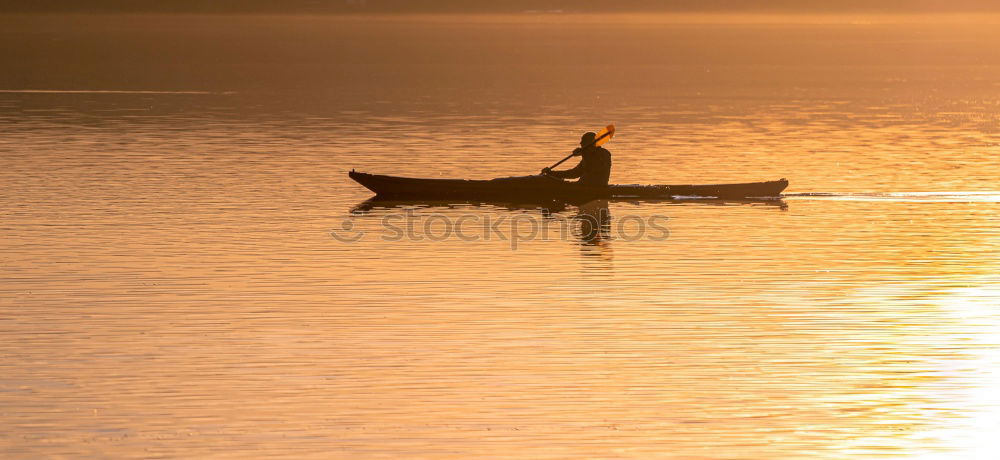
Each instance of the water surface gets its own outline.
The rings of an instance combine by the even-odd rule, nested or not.
[[[0,77],[0,228],[4,242],[0,249],[0,452],[9,459],[60,456],[154,457],[479,458],[994,458],[1000,418],[1000,321],[999,130],[998,28],[980,24],[700,24],[526,20],[384,20],[313,17],[8,16],[3,18],[0,58],[9,70]],[[348,169],[409,176],[486,178],[533,173],[565,155],[581,132],[615,122],[613,183],[695,183],[787,179],[792,183],[782,200],[749,202],[688,200],[555,206],[549,204],[365,203],[371,194],[347,178]],[[409,218],[420,238],[386,241],[385,218]],[[471,241],[426,237],[465,216]],[[582,233],[578,216],[607,206],[606,228]],[[664,218],[667,239],[635,238],[636,224]],[[510,235],[544,224],[569,229],[512,243]],[[490,233],[486,219],[505,220],[506,239]],[[330,234],[361,236],[353,244]]]

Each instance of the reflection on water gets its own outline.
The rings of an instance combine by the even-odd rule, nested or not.
[[[502,25],[422,24],[329,27],[331,18],[173,18],[161,23],[107,21],[103,29],[65,18],[4,20],[15,37],[39,26],[61,40],[0,49],[13,70],[0,77],[7,89],[207,91],[213,94],[117,93],[0,93],[0,339],[0,457],[201,457],[216,456],[486,458],[995,458],[1000,366],[998,158],[995,28],[944,26],[600,26],[518,27],[536,45],[529,49]],[[676,200],[522,204],[364,202],[370,194],[345,175],[351,169],[410,176],[486,178],[529,174],[565,155],[581,132],[614,121],[620,130],[612,144],[615,183],[709,183],[790,178],[784,201]],[[384,240],[384,218],[409,212],[421,232],[467,216],[469,242],[456,237]],[[581,77],[580,50],[596,50],[594,37],[623,48],[592,81]],[[553,232],[519,241],[481,235],[502,218],[508,233],[549,221]],[[652,221],[664,223],[666,239],[624,237]],[[69,74],[45,53],[66,53],[84,64]],[[327,46],[348,35],[368,38],[367,45]],[[349,245],[330,235],[346,229],[364,237]],[[760,65],[743,55],[757,48],[773,50]],[[156,37],[192,20],[173,43]],[[945,52],[942,42],[977,48]],[[983,65],[965,67],[978,49]]]
[[[596,200],[580,205],[577,217],[578,223],[578,236],[585,255],[597,256],[607,260],[612,259],[611,236],[611,218],[607,200]]]

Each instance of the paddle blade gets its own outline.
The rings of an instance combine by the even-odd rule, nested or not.
[[[604,144],[610,140],[614,136],[615,130],[615,126],[612,124],[610,124],[597,133],[596,141],[594,145],[596,146],[600,146]]]

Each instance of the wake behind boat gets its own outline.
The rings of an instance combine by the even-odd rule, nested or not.
[[[575,201],[604,198],[653,198],[666,199],[681,196],[724,198],[756,198],[777,197],[789,185],[787,180],[747,183],[695,185],[618,185],[594,186],[565,181],[545,175],[500,178],[489,180],[438,179],[403,177],[363,173],[352,170],[349,177],[375,193],[379,199],[428,199],[495,200],[558,200]]]

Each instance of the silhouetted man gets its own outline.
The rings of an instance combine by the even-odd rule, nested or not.
[[[593,145],[596,138],[596,133],[588,132],[582,136],[580,143],[581,147],[574,150],[574,156],[582,156],[580,163],[574,168],[563,171],[554,171],[549,168],[542,169],[542,174],[564,179],[579,178],[578,184],[597,186],[608,186],[611,168],[611,153],[602,147]]]

